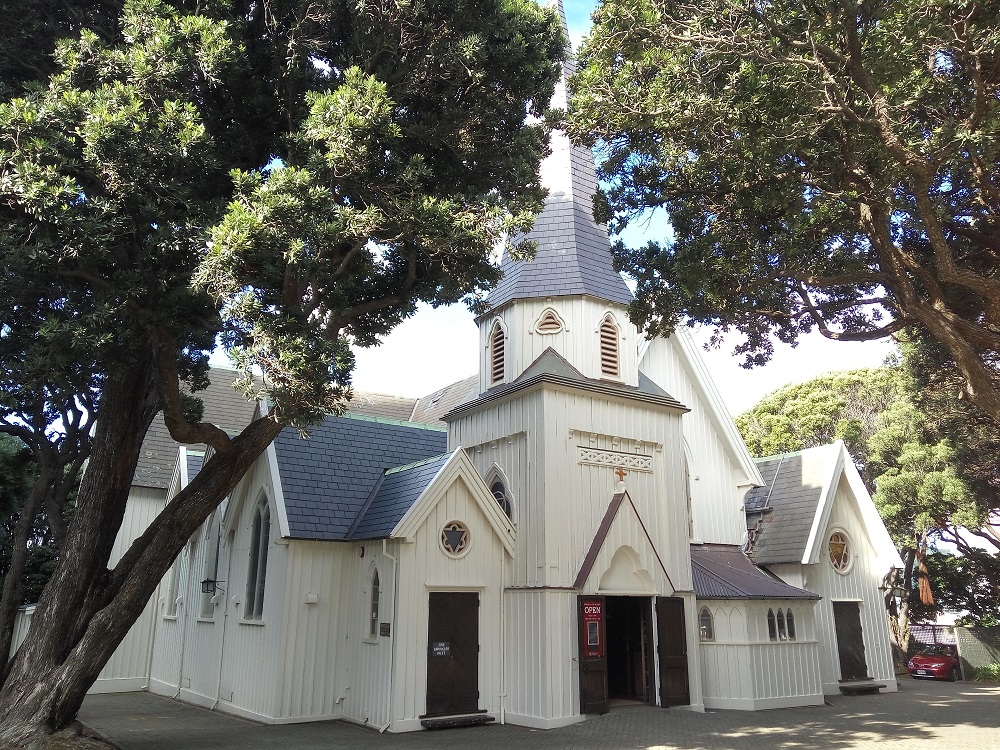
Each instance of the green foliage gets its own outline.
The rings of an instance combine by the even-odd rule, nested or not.
[[[0,362],[23,368],[19,382],[85,371],[99,376],[145,352],[160,361],[165,381],[176,371],[195,387],[204,378],[206,354],[220,341],[247,375],[262,371],[275,418],[302,426],[343,405],[353,364],[348,344],[370,345],[413,311],[417,302],[475,301],[499,276],[491,257],[498,241],[528,229],[544,197],[536,173],[548,136],[540,116],[556,80],[564,39],[553,13],[525,0],[453,1],[375,6],[324,0],[303,13],[298,3],[213,2],[198,6],[149,0],[127,0],[116,23],[86,27],[57,45],[54,73],[39,87],[24,86],[24,95],[0,103],[0,316],[10,328],[0,345]],[[10,90],[22,86],[11,73]]]
[[[752,454],[760,457],[825,445],[838,439],[843,440],[869,487],[874,487],[873,477],[868,470],[869,441],[882,425],[881,416],[901,395],[898,367],[887,367],[832,373],[815,378],[805,383],[786,386],[767,396],[751,409],[736,418],[737,426]]]
[[[962,556],[938,552],[928,554],[926,560],[931,587],[935,593],[935,604],[931,607],[922,606],[918,600],[911,604],[913,620],[933,619],[936,614],[946,611],[962,613],[961,624],[984,627],[1000,626],[1000,555],[980,550],[972,550]]]
[[[929,333],[957,365],[966,395],[997,423],[1000,419],[999,338],[995,329],[1000,287],[994,248],[1000,204],[1000,76],[995,65],[1000,49],[1000,8],[995,3],[925,0],[843,3],[605,0],[597,11],[573,81],[569,131],[579,141],[600,147],[603,188],[597,211],[616,233],[654,208],[668,212],[673,235],[638,247],[615,246],[617,262],[639,282],[632,318],[654,333],[668,332],[681,321],[698,321],[747,335],[739,349],[751,365],[767,360],[775,338],[789,343],[813,329],[837,339],[866,341],[909,327]]]
[[[996,663],[992,663],[987,665],[975,668],[973,680],[979,682],[997,683],[1000,682],[1000,664]]]

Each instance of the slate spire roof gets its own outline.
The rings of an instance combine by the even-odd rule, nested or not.
[[[621,276],[613,269],[607,230],[593,219],[593,196],[598,188],[593,156],[589,149],[572,146],[565,132],[553,131],[551,138],[552,153],[543,161],[541,168],[542,183],[549,191],[544,210],[536,219],[534,228],[526,237],[538,243],[536,257],[530,261],[515,261],[505,254],[502,262],[503,278],[489,294],[487,301],[494,310],[513,300],[572,295],[586,295],[625,305],[634,299]],[[567,103],[566,80],[574,72],[575,62],[568,58],[550,106],[565,108]],[[566,21],[561,2],[557,2],[557,8],[566,31]]]

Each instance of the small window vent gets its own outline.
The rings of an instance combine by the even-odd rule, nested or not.
[[[601,370],[603,375],[615,377],[619,377],[620,373],[619,356],[619,332],[613,317],[609,314],[603,320],[600,326],[600,348]]]
[[[490,353],[491,377],[491,385],[503,381],[505,369],[505,337],[504,332],[499,322],[495,322],[490,335],[489,349]]]
[[[553,334],[558,333],[564,330],[563,323],[555,311],[551,309],[546,309],[542,314],[538,320],[535,327],[536,332],[543,334]]]

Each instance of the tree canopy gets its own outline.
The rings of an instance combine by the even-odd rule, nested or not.
[[[543,200],[537,167],[548,146],[544,110],[552,95],[565,43],[557,17],[527,0],[435,0],[418,3],[272,0],[99,0],[76,2],[25,3],[0,36],[0,333],[0,416],[11,425],[26,423],[31,408],[42,414],[36,432],[54,445],[65,438],[59,415],[78,412],[93,421],[77,437],[90,455],[57,567],[38,604],[27,639],[7,670],[0,691],[0,745],[18,744],[71,721],[88,688],[185,542],[284,425],[306,426],[343,406],[350,385],[351,343],[370,345],[425,301],[433,304],[476,299],[500,274],[492,258],[497,244],[528,229]],[[173,440],[211,445],[214,454],[111,571],[107,567],[144,434],[161,411]],[[221,344],[243,370],[248,397],[266,396],[263,412],[237,437],[201,420],[200,403],[185,394],[205,386],[208,353]]]
[[[655,333],[668,332],[682,320],[700,321],[747,335],[739,349],[753,365],[770,357],[773,338],[789,343],[811,330],[838,340],[869,340],[907,329],[925,331],[954,364],[963,394],[996,423],[1000,423],[998,228],[1000,196],[1000,5],[972,0],[900,0],[896,2],[739,3],[731,1],[605,0],[598,10],[574,80],[569,126],[573,138],[600,147],[600,177],[606,183],[596,209],[616,232],[653,209],[666,209],[674,234],[637,248],[616,244],[617,263],[639,281],[632,317]]]

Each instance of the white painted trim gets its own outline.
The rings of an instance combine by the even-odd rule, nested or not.
[[[279,536],[286,539],[291,536],[279,470],[273,440],[265,450],[271,481],[271,485],[279,528]]]
[[[146,677],[133,677],[131,678],[114,678],[98,679],[88,691],[88,694],[101,694],[127,692],[138,692],[143,690],[146,685]]]
[[[584,715],[574,715],[547,719],[539,717],[518,714],[507,712],[505,715],[505,723],[517,725],[537,729],[555,729],[573,725],[585,721],[587,717]]]
[[[733,418],[730,414],[690,334],[684,329],[680,327],[674,330],[673,338],[678,344],[678,353],[693,375],[692,384],[695,389],[701,391],[707,405],[710,418],[714,423],[717,431],[738,465],[742,468],[749,482],[756,486],[762,486],[764,482],[759,470],[737,429]],[[647,352],[643,351],[640,356],[640,370],[642,357]]]
[[[474,465],[461,447],[457,447],[450,457],[398,523],[389,535],[391,539],[401,538],[408,542],[412,542],[419,528],[446,491],[457,479],[461,479],[483,512],[508,554],[513,555],[516,532],[511,522],[495,500]]]
[[[903,562],[872,499],[859,474],[853,460],[845,461],[843,477],[846,479],[863,522],[863,527],[876,554],[878,559],[888,563],[890,567],[903,568]],[[844,447],[845,456],[849,456]]]
[[[706,697],[704,701],[704,707],[708,709],[740,710],[751,711],[779,708],[789,708],[824,704],[824,694],[811,694],[799,696],[789,696],[760,699],[718,698]]]
[[[831,470],[827,472],[820,494],[820,498],[800,564],[817,564],[823,547],[821,539],[825,539],[825,529],[831,514],[846,454],[843,441],[838,440],[832,445],[837,452]],[[828,450],[831,446],[825,446],[817,450]]]

